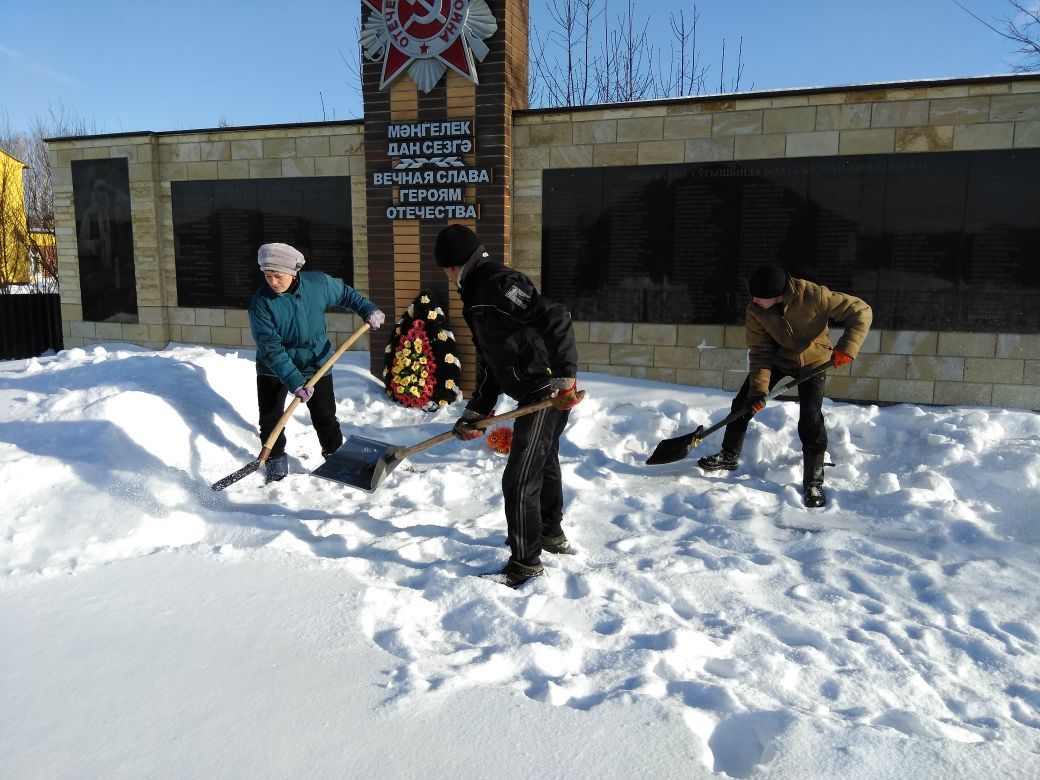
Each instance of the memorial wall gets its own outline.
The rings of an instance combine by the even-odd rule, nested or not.
[[[792,273],[861,297],[875,308],[874,328],[1036,333],[1040,328],[1040,149],[873,155],[554,170],[544,171],[542,273],[544,294],[569,304],[576,319],[648,323],[730,324],[741,321],[748,300],[745,282],[752,269],[763,263],[780,263]]]
[[[695,97],[550,110],[510,110],[490,101],[502,87],[482,76],[474,108],[468,101],[473,88],[456,82],[444,98],[397,96],[402,122],[418,121],[422,110],[458,123],[473,120],[475,146],[511,138],[507,164],[494,169],[491,182],[436,195],[454,209],[473,204],[495,255],[532,277],[543,291],[573,307],[580,370],[735,390],[746,376],[747,353],[741,316],[748,297],[741,281],[759,262],[784,262],[791,271],[862,296],[874,306],[876,322],[858,359],[828,377],[829,397],[866,401],[990,405],[1040,409],[1040,186],[1040,74]],[[381,300],[410,299],[407,286],[443,278],[430,259],[435,225],[424,228],[410,208],[443,208],[425,193],[378,185],[375,174],[387,168],[387,132],[376,127],[391,115],[372,109],[373,120],[121,134],[50,140],[64,342],[67,348],[119,342],[161,348],[171,341],[248,350],[252,342],[245,305],[260,281],[254,258],[261,242],[282,239],[302,246],[312,267],[344,277]],[[327,316],[334,344],[348,337],[359,324],[351,313]]]

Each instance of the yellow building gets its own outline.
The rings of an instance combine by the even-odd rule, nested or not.
[[[25,206],[23,173],[27,166],[21,161],[0,149],[0,285],[23,284],[30,282],[30,241]]]

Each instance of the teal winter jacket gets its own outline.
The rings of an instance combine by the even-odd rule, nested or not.
[[[341,280],[317,271],[300,272],[296,282],[284,293],[278,294],[265,283],[253,297],[248,310],[252,334],[256,347],[256,368],[258,374],[278,378],[290,392],[303,385],[314,375],[333,351],[328,336],[325,313],[330,308],[337,307],[352,310],[364,319],[378,308],[375,304]]]

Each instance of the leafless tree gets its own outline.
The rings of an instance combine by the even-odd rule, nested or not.
[[[58,277],[56,257],[53,251],[54,215],[51,161],[47,149],[46,138],[85,135],[99,133],[95,121],[82,118],[65,105],[58,103],[49,105],[47,117],[36,116],[28,129],[16,131],[12,129],[6,115],[0,125],[0,147],[26,164],[24,175],[24,199],[27,221],[24,243],[27,252],[40,267],[30,286],[42,286],[49,289],[56,285]]]
[[[652,14],[637,13],[633,0],[626,0],[620,13],[611,15],[609,0],[552,0],[548,8],[550,22],[547,30],[532,26],[530,41],[530,76],[529,103],[537,108],[620,102],[708,93],[709,66],[703,64],[697,40],[697,32],[700,16],[695,3],[689,16],[683,11],[669,16],[671,39],[667,46],[655,46],[650,31],[654,28]],[[738,91],[743,72],[742,43],[738,50],[736,72],[726,80],[724,39],[722,44],[718,91]]]
[[[1040,7],[1035,2],[1028,5],[1018,0],[1008,0],[1010,10],[1008,15],[991,23],[983,19],[959,2],[954,0],[960,8],[991,30],[1016,45],[1015,54],[1021,58],[1020,62],[1012,66],[1014,71],[1020,73],[1040,71]]]

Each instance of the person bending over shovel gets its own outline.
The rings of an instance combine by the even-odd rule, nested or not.
[[[749,349],[749,374],[732,403],[731,412],[750,407],[748,413],[736,419],[726,427],[720,453],[698,459],[698,465],[707,472],[736,470],[750,418],[765,406],[764,396],[782,377],[791,376],[797,379],[832,362],[839,367],[851,363],[858,354],[872,322],[872,309],[863,300],[790,275],[779,266],[768,265],[755,268],[748,283],[751,302],[746,309],[746,336]],[[803,451],[803,502],[808,507],[824,507],[824,459],[828,441],[822,410],[826,374],[821,372],[798,385],[800,409],[798,431]],[[844,334],[833,348],[829,339],[829,320],[844,326]]]
[[[491,415],[502,392],[524,405],[551,398],[550,406],[515,421],[511,448],[502,481],[510,559],[500,573],[512,587],[543,574],[541,552],[570,553],[570,543],[562,528],[563,504],[562,481],[558,457],[559,439],[567,423],[569,412],[580,400],[576,378],[577,350],[571,319],[564,307],[541,296],[527,275],[491,260],[474,231],[457,223],[440,231],[435,244],[435,259],[449,280],[458,286],[463,304],[463,315],[471,331],[477,352],[475,389],[453,431],[458,438],[469,441],[485,433],[468,424]]]
[[[341,280],[317,271],[300,272],[306,259],[295,247],[282,243],[267,243],[258,248],[258,262],[267,282],[253,296],[248,310],[251,329],[256,348],[257,391],[261,442],[266,442],[283,413],[289,391],[307,405],[325,458],[342,446],[343,438],[336,414],[332,375],[326,373],[312,388],[304,386],[332,353],[324,314],[331,307],[348,308],[363,318],[374,332],[384,321],[384,315],[375,304]],[[288,459],[285,453],[286,436],[282,431],[265,463],[266,482],[281,480],[288,474]]]

